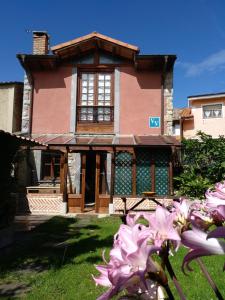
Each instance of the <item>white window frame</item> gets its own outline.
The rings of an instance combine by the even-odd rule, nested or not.
[[[216,103],[203,104],[201,105],[202,107],[202,118],[203,120],[218,119],[222,119],[224,114],[223,113],[223,102],[218,102]],[[204,107],[207,106],[214,106],[216,105],[221,105],[221,116],[219,117],[212,117],[206,118],[204,115]]]

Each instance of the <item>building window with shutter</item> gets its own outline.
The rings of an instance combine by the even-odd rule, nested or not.
[[[202,106],[203,112],[203,119],[220,118],[222,118],[222,104],[214,104],[210,105],[206,105]]]
[[[114,108],[113,99],[114,90],[113,89],[113,72],[99,71],[97,72],[81,72],[79,78],[79,82],[78,104],[77,111],[77,119],[79,123],[112,123],[114,114],[113,112]]]

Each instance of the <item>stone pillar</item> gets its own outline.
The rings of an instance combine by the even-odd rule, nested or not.
[[[172,135],[173,114],[173,70],[169,71],[171,72],[166,73],[165,77],[164,86],[164,102],[165,108],[164,106],[165,112],[164,124],[165,128],[165,135]]]
[[[41,179],[41,150],[33,150],[33,152],[35,164],[36,173],[37,181],[40,181]]]
[[[81,157],[80,153],[68,153],[68,181],[67,179],[68,185],[68,192],[70,193],[74,193],[79,194],[80,192],[80,181],[81,163]]]
[[[31,110],[32,92],[32,87],[28,79],[27,75],[25,75],[24,78],[24,87],[23,100],[22,119],[21,133],[26,133],[28,134],[30,130],[30,125],[31,119],[30,121],[31,115]]]
[[[106,178],[108,190],[108,191],[110,195],[111,180],[111,167],[112,155],[111,153],[107,153],[107,171]]]

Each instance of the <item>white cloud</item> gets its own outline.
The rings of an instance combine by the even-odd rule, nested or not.
[[[193,77],[201,74],[205,72],[212,72],[223,69],[225,68],[225,49],[213,54],[212,54],[200,62],[195,64],[193,63],[184,63],[180,62],[178,65],[184,68],[186,72],[185,71],[185,75],[189,77]]]

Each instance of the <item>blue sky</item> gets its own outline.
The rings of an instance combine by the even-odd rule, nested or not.
[[[139,46],[142,54],[177,54],[174,76],[174,106],[182,107],[187,105],[187,96],[192,95],[225,91],[225,0],[139,0],[87,0],[83,1],[73,0],[40,0],[36,1],[22,0],[12,0],[1,2],[0,19],[1,49],[0,62],[0,81],[23,81],[23,71],[16,58],[16,53],[31,53],[32,43],[32,34],[26,31],[39,30],[47,30],[51,37],[51,45],[53,45],[96,31],[120,40]]]

